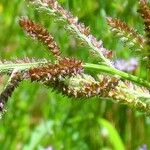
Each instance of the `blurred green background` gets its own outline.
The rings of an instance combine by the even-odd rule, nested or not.
[[[51,89],[37,83],[31,83],[24,80],[15,91],[7,106],[7,110],[0,122],[0,150],[41,150],[45,149],[50,150],[124,150],[122,149],[135,150],[140,149],[141,146],[146,146],[150,148],[150,118],[143,115],[136,111],[130,109],[125,106],[118,105],[110,101],[105,101],[99,98],[95,98],[82,100],[76,100],[70,99],[56,92]],[[87,49],[82,46],[59,25],[55,24],[52,19],[43,14],[38,12],[27,4],[24,0],[0,0],[0,59],[11,59],[27,57],[42,58],[52,59],[45,47],[36,41],[26,36],[18,24],[18,20],[20,16],[28,16],[35,21],[44,25],[54,36],[62,51],[63,55],[76,57],[81,59],[85,62],[90,62],[94,61],[93,56],[89,54]],[[71,11],[74,15],[79,17],[80,21],[91,27],[91,31],[98,39],[102,39],[106,48],[114,50],[115,58],[123,58],[134,57],[133,53],[123,46],[110,32],[106,22],[106,17],[109,16],[120,18],[143,33],[142,19],[139,16],[137,12],[138,4],[138,0],[60,0],[59,2],[67,9]],[[6,82],[5,77],[0,77],[0,89],[2,90]]]

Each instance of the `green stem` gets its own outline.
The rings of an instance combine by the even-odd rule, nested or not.
[[[84,69],[88,69],[97,71],[102,72],[108,73],[110,74],[119,76],[120,78],[128,80],[143,86],[149,89],[150,89],[150,83],[148,81],[144,80],[143,79],[133,75],[131,75],[122,71],[116,69],[109,66],[104,65],[100,65],[94,64],[86,63],[83,65]],[[43,61],[43,62],[26,63],[18,64],[0,64],[0,73],[2,72],[6,72],[10,70],[16,69],[20,70],[24,70],[28,69],[32,67],[37,67],[42,64],[43,64],[47,63]]]
[[[144,80],[143,79],[136,76],[131,75],[122,71],[118,70],[114,68],[103,65],[100,65],[87,63],[83,65],[85,69],[89,69],[103,72],[108,73],[114,75],[118,75],[120,78],[128,80],[143,86],[148,88],[149,90],[150,88],[150,83],[148,81]]]

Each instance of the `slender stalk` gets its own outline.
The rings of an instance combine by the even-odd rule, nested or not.
[[[150,83],[148,81],[144,80],[143,79],[133,75],[131,75],[127,73],[121,71],[114,68],[103,65],[100,65],[87,63],[82,66],[86,69],[89,69],[99,71],[108,73],[114,75],[118,75],[120,78],[128,80],[143,86],[149,89],[150,89]]]

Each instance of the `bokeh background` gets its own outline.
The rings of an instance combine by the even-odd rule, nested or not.
[[[51,150],[121,150],[125,149],[132,150],[145,150],[150,148],[150,118],[136,111],[121,105],[116,104],[110,101],[105,101],[99,98],[95,98],[82,100],[76,100],[68,98],[60,93],[57,92],[38,83],[30,83],[30,81],[23,81],[15,91],[7,105],[7,112],[5,113],[0,121],[0,150],[42,150],[44,149]],[[26,36],[18,24],[19,17],[24,16],[28,16],[33,20],[42,24],[53,34],[62,51],[63,55],[76,57],[86,62],[93,62],[94,60],[93,56],[89,54],[87,49],[78,43],[75,38],[69,35],[63,28],[63,27],[55,23],[52,18],[47,17],[45,14],[37,12],[34,8],[29,7],[28,3],[23,0],[0,0],[0,59],[12,59],[28,57],[53,59],[46,48],[36,41]],[[143,27],[142,20],[137,13],[138,5],[138,0],[60,0],[59,2],[67,9],[71,11],[74,15],[79,17],[79,20],[91,28],[91,32],[99,39],[102,39],[105,47],[114,51],[114,59],[121,58],[126,59],[130,57],[135,57],[131,50],[124,48],[122,43],[112,35],[106,22],[106,17],[110,16],[119,18],[125,21],[131,26],[135,27],[139,32],[143,33]],[[4,87],[7,77],[0,77],[0,91]],[[144,77],[144,71],[140,73],[137,70],[137,74]]]

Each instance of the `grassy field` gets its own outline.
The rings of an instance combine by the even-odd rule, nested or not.
[[[145,150],[144,147],[150,148],[150,118],[145,116],[142,114],[125,106],[116,104],[110,101],[106,101],[102,99],[98,98],[75,100],[69,98],[38,83],[32,83],[29,81],[23,81],[15,91],[7,105],[7,112],[5,113],[0,121],[0,150],[45,150],[43,149],[51,150],[106,150],[121,150],[125,149],[132,150]],[[33,20],[42,24],[54,35],[55,39],[61,48],[62,54],[66,56],[71,56],[76,57],[86,62],[94,62],[94,59],[92,55],[88,53],[88,49],[82,46],[59,25],[54,23],[53,19],[49,18],[43,13],[39,13],[34,8],[29,7],[28,3],[23,0],[0,0],[0,59],[13,59],[26,57],[53,59],[45,47],[36,41],[26,36],[25,34],[19,26],[18,21],[21,16],[27,16]],[[99,39],[103,40],[105,47],[114,51],[116,58],[124,58],[135,57],[132,52],[123,46],[119,39],[114,37],[110,31],[106,21],[107,16],[117,17],[125,21],[131,26],[135,27],[139,32],[143,33],[143,27],[142,20],[137,12],[138,6],[138,0],[86,0],[60,0],[59,2],[68,10],[72,12],[74,16],[78,16],[80,21],[84,23],[91,28],[91,32]],[[0,89],[2,90],[6,82],[7,77],[0,77]],[[145,75],[144,71],[136,73],[141,76]]]

